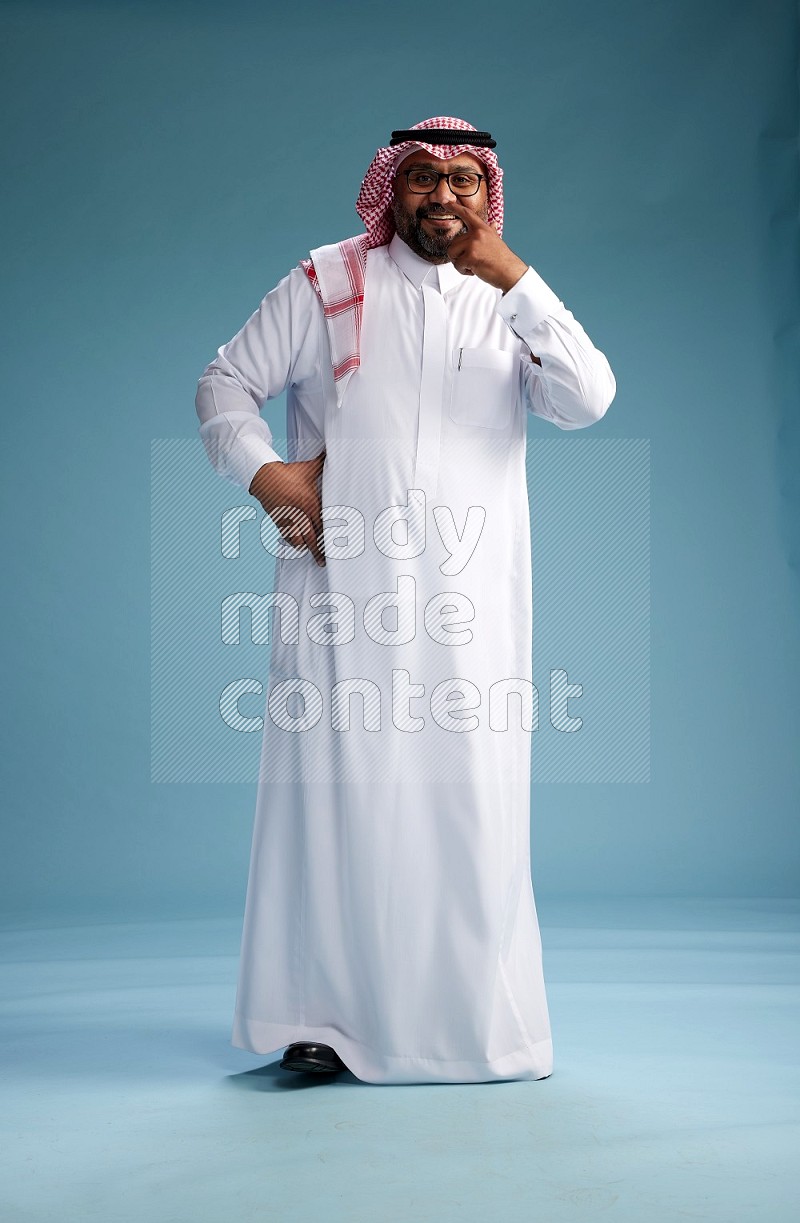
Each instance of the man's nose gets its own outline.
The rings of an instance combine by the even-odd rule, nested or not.
[[[442,204],[450,203],[456,198],[455,194],[451,191],[448,183],[445,178],[440,178],[434,191],[429,194],[432,201]]]

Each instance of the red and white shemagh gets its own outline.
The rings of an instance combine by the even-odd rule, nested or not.
[[[322,303],[330,345],[337,402],[340,406],[347,382],[360,363],[360,341],[367,253],[370,248],[388,244],[395,232],[392,210],[394,168],[406,150],[406,154],[419,147],[444,160],[469,153],[483,162],[488,170],[488,219],[502,236],[504,204],[502,186],[503,173],[493,149],[468,143],[448,145],[427,143],[422,139],[380,148],[368,168],[356,202],[356,210],[366,226],[366,233],[312,251],[309,259],[300,261]],[[477,131],[473,126],[458,118],[437,116],[413,125],[413,130],[449,128],[465,131]]]

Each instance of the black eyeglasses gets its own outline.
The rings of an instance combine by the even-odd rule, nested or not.
[[[446,174],[424,169],[412,169],[402,172],[406,178],[409,191],[419,194],[427,194],[436,190],[441,179],[445,179],[449,189],[455,196],[470,196],[478,193],[481,181],[487,176],[474,172],[461,171],[451,172]]]

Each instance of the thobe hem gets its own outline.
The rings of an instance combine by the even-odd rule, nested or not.
[[[298,1041],[326,1043],[333,1047],[355,1077],[365,1082],[376,1084],[463,1083],[502,1080],[535,1080],[548,1077],[552,1073],[553,1051],[551,1038],[529,1045],[490,1061],[480,1062],[397,1056],[381,1053],[343,1033],[334,1027],[266,1022],[246,1016],[237,1010],[234,1015],[231,1045],[260,1055],[274,1052]]]

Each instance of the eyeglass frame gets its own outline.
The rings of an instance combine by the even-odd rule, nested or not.
[[[437,190],[442,179],[446,179],[448,190],[458,198],[470,198],[479,193],[482,181],[488,181],[488,176],[471,170],[458,170],[447,173],[439,172],[432,169],[424,169],[420,167],[412,167],[409,169],[400,171],[406,178],[408,191],[412,194],[429,194]],[[479,180],[475,191],[470,193],[456,192],[451,186],[449,180],[451,176],[465,173],[474,174]],[[416,191],[411,188],[408,179],[408,175],[423,172],[437,176],[436,185],[426,192]]]

